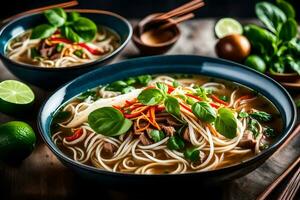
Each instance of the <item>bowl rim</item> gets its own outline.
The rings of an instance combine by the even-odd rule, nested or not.
[[[94,73],[94,71],[104,69],[96,69],[84,74],[65,84],[60,87],[48,96],[41,106],[38,114],[37,123],[37,127],[40,134],[43,140],[54,155],[59,158],[60,162],[65,162],[69,164],[73,165],[82,170],[83,169],[93,173],[98,174],[113,176],[130,177],[154,177],[177,176],[184,176],[205,175],[209,176],[209,175],[225,173],[247,167],[252,165],[265,157],[270,157],[267,155],[273,154],[278,148],[287,138],[291,133],[296,123],[297,117],[297,109],[293,100],[291,96],[284,87],[274,80],[268,76],[253,69],[232,61],[229,61],[224,59],[209,57],[194,55],[183,55],[173,54],[175,55],[150,56],[131,59],[108,65],[107,68],[117,65],[122,65],[123,63],[141,61],[139,62],[147,61],[153,59],[159,59],[165,57],[177,57],[198,58],[207,60],[215,63],[220,62],[224,64],[234,65],[255,73],[259,76],[266,79],[271,82],[282,91],[290,102],[291,102],[293,117],[288,127],[281,132],[281,138],[277,141],[271,144],[271,146],[258,154],[250,158],[238,163],[217,169],[212,170],[208,171],[194,172],[189,172],[178,174],[139,174],[118,172],[114,172],[103,169],[98,168],[80,163],[72,159],[67,156],[57,148],[53,142],[49,143],[46,138],[46,133],[44,132],[42,127],[41,116],[46,104],[50,98],[60,90],[68,85],[78,81],[82,77]],[[218,78],[220,79],[227,80],[226,78]],[[275,104],[269,98],[268,100]],[[72,99],[74,96],[68,99],[68,100]],[[242,83],[236,82],[240,84]],[[274,105],[277,109],[276,105]]]
[[[131,39],[133,33],[133,29],[129,21],[125,18],[113,12],[103,10],[89,9],[65,9],[66,12],[70,12],[75,11],[75,12],[84,13],[101,14],[108,15],[116,18],[120,20],[128,27],[129,31],[127,36],[123,43],[116,49],[113,52],[106,56],[100,58],[94,61],[82,64],[72,66],[55,68],[47,68],[35,65],[28,64],[20,62],[18,62],[8,58],[7,56],[1,53],[0,54],[0,58],[12,63],[16,66],[18,67],[22,67],[27,68],[32,70],[45,71],[55,71],[66,70],[79,69],[87,67],[91,65],[94,65],[98,63],[103,62],[113,57],[119,53],[128,43]],[[32,13],[20,16],[12,20],[0,28],[0,37],[1,39],[3,33],[6,29],[6,28],[10,26],[14,23],[24,18],[42,14],[42,12],[34,12],[36,13]]]

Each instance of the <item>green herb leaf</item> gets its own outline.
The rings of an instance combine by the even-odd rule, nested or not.
[[[108,136],[114,136],[123,134],[127,132],[130,128],[132,124],[132,121],[124,118],[123,114],[118,110],[111,107],[103,107],[98,109],[97,109],[90,113],[88,117],[88,122],[91,128],[96,132],[103,135]]]
[[[77,33],[73,31],[73,29],[67,26],[62,27],[62,33],[64,36],[65,37],[70,40],[74,42],[81,42],[82,40],[82,39]]]
[[[117,91],[121,92],[122,90],[128,86],[126,82],[119,80],[120,81],[116,81],[108,85],[105,89],[109,91]]]
[[[171,114],[179,118],[180,118],[180,107],[179,103],[177,99],[171,96],[167,96],[167,98],[165,100],[164,104],[166,108],[166,111]]]
[[[292,5],[286,1],[284,0],[277,0],[276,3],[279,8],[284,12],[287,18],[295,18],[296,14],[296,13]]]
[[[81,15],[77,12],[71,11],[73,12],[68,13],[68,18],[67,18],[69,22],[73,22],[77,20],[78,20],[78,19],[80,16]]]
[[[66,20],[67,16],[65,12],[62,8],[53,8],[55,9],[46,10],[44,13],[45,16],[51,25],[52,24],[54,26],[59,27],[63,25],[64,25],[64,24]]]
[[[124,88],[121,90],[122,95],[123,94],[125,94],[133,91],[134,89],[135,91],[135,87],[132,86],[128,86]]]
[[[247,37],[251,44],[253,48],[261,54],[263,55],[265,54],[269,55],[273,55],[276,50],[276,45],[275,45],[277,40],[275,35],[268,31],[256,25],[246,25],[244,28],[244,35]]]
[[[129,78],[125,80],[126,84],[128,85],[132,85],[136,83],[137,81],[135,78],[131,77],[129,77]]]
[[[283,59],[283,61],[284,65],[288,67],[293,71],[294,71],[300,75],[300,61],[296,62],[293,57],[289,55],[290,56],[285,56]]]
[[[265,121],[270,121],[272,117],[271,114],[269,114],[263,111],[256,111],[258,112],[254,112],[250,114],[251,117],[257,120],[267,122]]]
[[[184,155],[185,158],[193,162],[197,162],[200,158],[200,151],[195,148],[189,148],[185,150]]]
[[[151,138],[155,143],[160,141],[165,138],[165,136],[163,132],[158,130],[152,130],[149,135],[150,135]]]
[[[96,98],[97,94],[96,90],[88,90],[84,92],[78,96],[76,98],[80,100],[84,100],[88,98],[90,95],[94,100]]]
[[[148,84],[152,79],[151,75],[140,75],[142,76],[138,76],[137,79],[138,83],[144,86],[148,85]]]
[[[31,36],[31,39],[42,39],[50,37],[56,30],[57,28],[54,26],[46,24],[43,24],[39,25],[34,28],[33,28]]]
[[[257,17],[262,21],[268,29],[274,33],[276,33],[280,28],[283,23],[287,20],[286,16],[282,10],[281,10],[276,6],[270,3],[266,2],[260,2],[256,4],[255,9]]]
[[[216,113],[212,107],[206,102],[196,102],[196,103],[192,105],[192,111],[195,116],[201,120],[205,122],[206,122],[210,123],[215,121],[216,119]]]
[[[219,95],[219,99],[224,101],[227,102],[228,101],[228,97],[224,95],[220,96]]]
[[[57,43],[56,50],[57,52],[61,52],[63,50],[64,46],[64,44],[63,43],[59,43],[58,45]]]
[[[215,127],[218,132],[227,138],[231,139],[235,137],[236,137],[237,127],[237,122],[231,110],[227,108],[220,108],[218,111],[218,115],[215,122]]]
[[[139,102],[145,105],[147,105],[151,106],[159,104],[164,98],[164,96],[160,90],[152,88],[148,89],[146,89],[141,92],[137,98]]]
[[[265,131],[264,129],[264,133],[267,137],[271,138],[274,138],[276,136],[275,133],[274,129],[269,127],[266,127]]]
[[[202,87],[197,87],[196,89],[195,87],[196,93],[196,95],[203,99],[203,100],[207,101],[208,99],[207,95],[212,93],[212,91]]]
[[[75,50],[73,54],[80,58],[82,58],[83,54],[83,50],[81,49],[77,49],[79,50]]]
[[[250,115],[246,112],[243,112],[243,111],[239,113],[239,117],[241,118],[245,118],[249,116]]]
[[[97,27],[95,23],[91,20],[87,18],[83,17],[79,17],[76,21],[73,22],[71,26],[74,31],[75,32],[77,33],[80,38],[81,38],[86,42],[92,41],[95,37],[97,32]]]
[[[250,119],[248,124],[248,128],[252,133],[255,139],[259,134],[259,132],[257,126],[258,126],[258,122],[254,119]]]
[[[34,47],[32,47],[31,50],[31,58],[33,59],[40,56],[40,54],[36,48]]]
[[[167,146],[169,149],[174,150],[179,150],[183,149],[185,145],[183,140],[180,137],[176,136],[171,136],[168,141]]]
[[[197,102],[192,98],[188,97],[187,97],[185,101],[188,103],[186,104],[192,105]]]
[[[279,31],[279,38],[284,41],[289,41],[296,37],[298,33],[298,26],[297,22],[293,19],[288,19],[281,27]]]
[[[178,81],[174,80],[172,84],[174,88],[175,87],[176,88],[180,85]]]
[[[161,90],[164,94],[167,94],[168,90],[168,86],[164,83],[158,82],[157,84],[156,82],[156,87]]]

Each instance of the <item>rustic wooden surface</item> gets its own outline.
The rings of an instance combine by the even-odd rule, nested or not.
[[[36,148],[30,156],[19,165],[11,166],[0,164],[0,189],[1,199],[73,199],[83,194],[87,199],[89,195],[95,194],[102,199],[120,199],[145,198],[145,195],[132,193],[123,191],[116,191],[111,188],[101,190],[95,183],[90,183],[83,180],[67,168],[62,165],[56,158],[42,141],[36,129],[35,129],[38,136],[38,143]],[[214,194],[206,199],[254,199],[269,184],[286,169],[289,164],[300,154],[300,136],[298,135],[289,145],[281,151],[276,153],[260,167],[251,173],[241,178],[232,181],[223,186],[210,189]],[[215,57],[214,46],[216,41],[213,31],[215,20],[210,19],[200,20],[191,21],[181,25],[182,35],[179,41],[168,54],[192,54]],[[36,128],[36,115],[40,104],[50,93],[33,86],[37,99],[37,106],[32,116],[25,120]],[[139,56],[134,46],[131,42],[115,61],[131,58]],[[17,79],[5,69],[2,63],[0,63],[0,81],[10,79]],[[7,116],[0,113],[0,123],[18,119]],[[184,193],[194,195],[192,191],[187,191]],[[156,192],[150,187],[151,194]],[[294,96],[298,94],[294,93]]]

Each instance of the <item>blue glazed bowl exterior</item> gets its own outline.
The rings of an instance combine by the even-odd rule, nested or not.
[[[9,59],[5,56],[5,49],[8,41],[21,33],[42,23],[47,21],[42,13],[26,15],[16,19],[1,28],[0,33],[0,57],[3,63],[9,71],[22,80],[42,88],[48,89],[52,89],[77,77],[84,73],[102,66],[112,61],[115,56],[119,54],[129,41],[132,35],[132,28],[128,21],[119,15],[106,11],[77,9],[71,11],[78,11],[81,15],[92,19],[96,24],[103,25],[112,29],[120,36],[121,42],[121,46],[109,55],[96,61],[76,66],[61,68],[44,68],[40,67],[17,62]]]
[[[296,117],[296,109],[292,99],[285,89],[275,81],[268,77],[251,69],[238,64],[218,59],[196,56],[175,55],[171,56],[155,56],[129,60],[92,71],[68,83],[59,89],[45,102],[40,111],[38,119],[38,124],[39,130],[44,140],[53,153],[67,166],[78,172],[82,176],[96,180],[106,184],[113,183],[127,184],[138,183],[172,183],[171,181],[176,180],[175,183],[179,181],[194,181],[207,185],[232,179],[246,174],[258,167],[279,147],[290,133],[295,123]],[[211,171],[194,173],[167,175],[142,175],[115,173],[80,164],[67,157],[55,146],[51,140],[50,126],[54,112],[63,104],[82,92],[97,86],[125,78],[129,76],[135,76],[145,74],[160,74],[163,73],[179,73],[196,74],[223,79],[244,85],[257,91],[269,99],[277,108],[281,114],[283,121],[283,131],[269,148],[265,150],[258,155],[241,163],[224,168]]]

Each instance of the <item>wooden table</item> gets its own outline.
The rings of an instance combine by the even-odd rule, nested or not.
[[[31,155],[19,165],[11,166],[0,165],[0,189],[1,199],[72,199],[81,195],[85,195],[85,199],[94,194],[103,199],[120,199],[145,198],[150,196],[130,191],[116,191],[112,189],[102,189],[94,183],[84,181],[70,170],[62,165],[51,152],[43,142],[38,134],[37,129],[35,129],[38,136],[38,140],[37,147]],[[208,190],[212,196],[206,199],[254,199],[269,184],[279,175],[283,172],[290,163],[299,155],[300,149],[300,136],[298,135],[289,145],[280,152],[277,152],[260,167],[251,173],[241,178],[235,180],[222,186]],[[213,31],[215,19],[207,19],[205,20],[198,20],[187,22],[181,26],[182,36],[178,42],[168,54],[191,54],[215,57],[214,46],[216,41]],[[137,51],[131,42],[114,62],[138,56]],[[42,90],[36,87],[32,86],[37,98],[38,106],[50,93]],[[5,69],[1,62],[0,67],[0,81],[10,79],[17,79]],[[6,115],[0,114],[0,123],[18,119]],[[26,121],[36,128],[36,119],[37,109],[33,113],[33,117]],[[199,195],[199,191],[181,191],[186,197],[190,195]],[[149,189],[150,193],[155,195],[155,190]],[[178,190],[175,194],[180,193]]]

